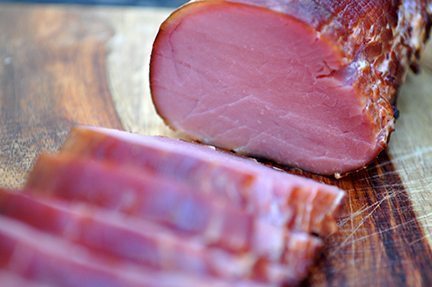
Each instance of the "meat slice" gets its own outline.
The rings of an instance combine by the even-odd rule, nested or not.
[[[253,215],[237,209],[228,202],[219,200],[211,196],[197,193],[183,187],[178,183],[169,182],[157,176],[131,169],[123,169],[109,163],[77,158],[73,156],[64,154],[59,156],[41,155],[29,177],[26,187],[30,190],[37,190],[38,194],[50,195],[55,197],[77,202],[85,202],[111,210],[148,220],[154,221],[167,227],[176,232],[199,238],[203,244],[222,248],[239,253],[251,251],[272,260],[282,260],[285,255],[287,237],[291,234],[286,230],[269,224],[257,218]]]
[[[103,260],[85,249],[62,240],[42,233],[20,222],[0,216],[0,268],[36,283],[47,284],[51,286],[74,287],[79,286],[84,287],[89,286],[120,287],[139,286],[143,287],[212,286],[260,286],[260,283],[248,282],[224,282],[207,278],[205,280],[192,276],[169,272],[159,272],[142,267],[138,268],[132,265]]]
[[[201,193],[211,194],[227,199],[236,206],[265,218],[275,225],[285,225],[291,229],[308,232],[314,232],[321,235],[328,235],[337,229],[336,216],[345,195],[340,189],[269,168],[250,160],[238,157],[203,146],[166,138],[141,136],[119,131],[92,127],[78,127],[73,129],[62,150],[63,152],[95,159],[111,161],[118,165],[138,168],[146,173],[151,172],[182,181]]]
[[[193,139],[242,154],[268,158],[279,163],[295,166],[315,173],[338,176],[366,165],[386,146],[394,124],[394,103],[397,89],[403,79],[408,66],[414,67],[429,31],[430,17],[426,0],[337,1],[333,0],[299,1],[259,0],[233,0],[229,1],[196,1],[182,7],[171,15],[161,26],[153,48],[150,71],[150,81],[152,98],[157,111],[167,125]]]
[[[55,287],[55,286],[47,284],[39,283],[30,281],[26,279],[21,276],[11,272],[10,271],[0,270],[0,282],[2,287]]]
[[[88,206],[68,204],[51,199],[30,196],[19,192],[0,191],[0,213],[4,215],[24,222],[43,231],[60,236],[76,243],[83,245],[106,255],[110,255],[155,268],[168,270],[173,269],[195,272],[199,274],[218,275],[224,277],[243,275],[251,268],[246,260],[237,260],[222,251],[218,253],[211,250],[206,251],[205,246],[193,241],[188,241],[188,237],[175,235],[168,230],[147,221],[140,221],[125,217],[113,212],[102,211]],[[229,270],[221,268],[224,263],[233,267]],[[223,262],[217,262],[220,258]],[[235,274],[229,274],[231,270]],[[228,274],[220,274],[227,271]]]
[[[282,265],[277,262],[272,262],[251,253],[239,255],[231,254],[223,250],[214,248],[208,248],[198,241],[169,231],[147,221],[142,221],[122,216],[117,213],[104,211],[87,206],[70,204],[42,197],[35,197],[19,192],[11,192],[0,190],[0,214],[26,223],[31,226],[89,248],[105,256],[110,256],[159,270],[184,272],[192,274],[229,279],[249,279],[281,284],[286,282],[293,283],[306,275],[306,271],[311,266],[321,244],[319,240],[300,234],[292,234],[289,244],[289,263]]]

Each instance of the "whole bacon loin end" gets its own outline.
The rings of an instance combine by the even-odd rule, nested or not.
[[[150,79],[152,98],[157,111],[167,125],[193,139],[242,154],[267,158],[279,163],[298,167],[315,173],[338,176],[363,167],[376,157],[386,146],[394,126],[395,97],[409,67],[415,68],[430,29],[431,4],[425,0],[376,0],[337,1],[333,0],[300,1],[259,0],[235,0],[231,1],[193,1],[174,12],[162,25],[154,44],[150,68]]]

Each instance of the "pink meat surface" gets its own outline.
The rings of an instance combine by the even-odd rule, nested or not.
[[[179,183],[172,183],[156,176],[130,169],[122,169],[106,162],[99,162],[88,159],[82,159],[74,156],[64,154],[55,156],[41,155],[29,177],[26,186],[30,191],[34,190],[38,193],[77,202],[85,202],[111,210],[159,223],[175,231],[191,236],[198,236],[205,245],[216,246],[235,252],[251,252],[276,260],[281,260],[286,249],[285,241],[289,231],[270,224],[250,214],[236,208],[228,202],[219,200],[213,196],[198,193],[182,187]]]
[[[152,96],[157,111],[170,127],[194,139],[242,154],[263,157],[320,174],[341,174],[366,166],[386,145],[393,127],[394,117],[392,106],[397,89],[403,78],[405,68],[415,62],[425,40],[428,20],[424,0],[408,0],[400,1],[380,0],[373,4],[368,1],[332,1],[328,0],[308,1],[238,0],[232,1],[196,1],[182,7],[171,15],[162,25],[153,48],[150,79]]]
[[[301,234],[293,234],[287,244],[289,248],[285,255],[289,259],[289,263],[282,265],[276,261],[271,261],[251,253],[236,255],[220,249],[207,247],[198,240],[178,234],[147,221],[138,220],[131,217],[125,217],[117,213],[94,208],[84,205],[71,204],[47,198],[30,196],[21,192],[11,192],[0,190],[0,214],[26,223],[45,232],[58,236],[91,249],[104,256],[112,257],[161,270],[170,271],[177,271],[204,276],[216,277],[226,279],[242,279],[246,278],[273,283],[293,282],[304,275],[313,262],[321,243],[320,241]],[[298,262],[302,262],[303,266],[299,266]]]
[[[227,282],[205,278],[205,280],[195,276],[190,276],[179,273],[166,272],[159,272],[134,265],[103,260],[87,250],[81,247],[41,232],[17,221],[0,216],[0,269],[13,273],[30,281],[52,286],[73,287],[80,286],[84,287],[88,286],[121,287],[137,286],[144,287],[213,286],[217,287],[234,286],[262,286],[258,283],[250,282]]]
[[[345,193],[337,188],[275,170],[248,159],[242,158],[226,153],[214,150],[208,147],[167,138],[142,136],[114,130],[90,127],[78,127],[73,130],[62,149],[64,153],[112,162],[117,165],[138,168],[145,173],[150,172],[180,181],[200,193],[212,194],[227,200],[234,205],[247,211],[256,214],[275,225],[284,225],[291,229],[307,232],[314,232],[321,235],[328,235],[337,229],[336,220],[337,212],[343,201]]]
[[[2,287],[56,287],[53,285],[39,283],[28,280],[21,276],[12,272],[4,270],[0,270],[0,282]]]

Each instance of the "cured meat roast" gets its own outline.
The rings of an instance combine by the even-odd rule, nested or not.
[[[322,237],[337,231],[336,219],[346,193],[338,188],[288,174],[260,164],[253,160],[239,157],[209,147],[167,138],[142,136],[119,131],[92,127],[77,127],[71,132],[59,154],[43,154],[37,159],[24,187],[19,191],[0,190],[0,278],[10,286],[93,286],[100,284],[107,286],[294,286],[303,280],[323,247]]]
[[[299,177],[211,147],[167,138],[135,135],[120,131],[91,127],[74,128],[59,154],[42,154],[37,160],[23,188],[18,191],[0,189],[0,281],[3,286],[122,286],[188,287],[201,286],[296,286],[305,278],[323,246],[322,238],[336,231],[338,215],[346,193],[338,188]],[[423,0],[379,1],[330,1],[221,0],[191,2],[173,13],[162,26],[154,45],[151,63],[151,87],[154,104],[168,125],[193,139],[243,154],[263,157],[321,174],[341,174],[364,166],[385,147],[393,127],[395,96],[409,66],[415,67],[429,30],[431,3]]]
[[[337,176],[363,167],[378,155],[386,146],[395,121],[395,100],[398,88],[402,82],[409,67],[416,69],[418,58],[429,33],[432,3],[428,0],[347,0],[343,1],[325,0],[310,1],[270,0],[248,0],[210,1],[193,1],[174,12],[162,25],[154,44],[150,67],[151,71],[150,80],[153,101],[158,113],[170,127],[195,140],[239,153],[270,159],[278,163],[297,167],[316,173]]]

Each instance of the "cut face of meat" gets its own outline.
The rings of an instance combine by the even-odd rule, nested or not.
[[[146,173],[155,173],[186,185],[195,192],[213,195],[228,201],[235,206],[253,214],[258,214],[267,221],[275,225],[283,225],[290,229],[306,232],[314,232],[321,235],[328,235],[336,230],[336,216],[345,195],[343,191],[337,188],[278,171],[252,161],[238,157],[206,147],[177,140],[159,137],[146,137],[113,130],[89,127],[79,127],[72,131],[62,150],[63,153],[111,162],[124,167],[132,167]]]
[[[377,6],[358,1],[312,1],[308,4],[303,1],[197,1],[184,6],[175,12],[162,24],[152,52],[150,82],[153,101],[157,111],[169,126],[193,139],[243,154],[268,158],[274,161],[322,174],[341,174],[366,166],[386,145],[394,121],[391,103],[397,87],[403,77],[404,64],[412,60],[408,48],[413,51],[418,47],[401,48],[409,39],[398,39],[396,27],[398,6],[390,1],[378,1]],[[401,31],[408,30],[409,23],[424,3],[418,1],[412,5],[413,9],[400,7]],[[418,16],[422,19],[418,34],[422,35],[426,21],[423,12]],[[397,56],[385,62],[386,52],[393,48]],[[372,36],[377,42],[361,46]],[[377,18],[377,28],[374,28],[370,18]],[[362,12],[366,25],[359,24]],[[387,65],[392,72],[383,71]],[[387,30],[387,25],[396,31]]]
[[[303,277],[312,263],[321,244],[319,240],[303,234],[295,234],[287,237],[287,250],[284,255],[289,259],[289,263],[282,265],[277,262],[271,262],[252,253],[238,255],[219,249],[207,247],[198,240],[178,234],[147,221],[138,220],[131,217],[125,217],[117,213],[94,208],[89,206],[72,204],[47,198],[30,196],[22,192],[11,192],[0,190],[0,214],[26,223],[40,230],[63,238],[91,249],[101,255],[120,259],[160,270],[171,271],[180,271],[186,273],[228,279],[237,279],[246,278],[273,283],[293,282],[294,279]],[[299,266],[298,262],[302,262],[303,266]]]
[[[348,170],[364,165],[376,156],[379,149],[373,124],[363,109],[354,89],[343,79],[344,65],[341,52],[329,42],[305,24],[292,17],[275,13],[264,9],[245,5],[209,2],[196,4],[173,15],[162,27],[153,52],[151,84],[154,102],[159,113],[171,127],[201,141],[241,153],[262,156],[284,163],[327,174]]]

